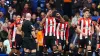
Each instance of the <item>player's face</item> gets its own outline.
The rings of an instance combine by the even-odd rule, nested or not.
[[[87,11],[84,13],[84,17],[88,18],[90,15],[89,11]]]

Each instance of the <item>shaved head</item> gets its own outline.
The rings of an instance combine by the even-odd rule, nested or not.
[[[32,14],[28,13],[26,15],[26,20],[30,20],[31,19],[31,15]]]

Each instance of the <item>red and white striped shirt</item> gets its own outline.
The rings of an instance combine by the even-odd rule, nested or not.
[[[14,42],[15,44],[14,44],[16,47],[15,37],[16,36],[17,26],[18,24],[22,24],[23,23],[19,20],[15,20],[17,21],[15,22],[10,25],[10,29],[8,30],[11,30],[9,37],[10,41],[11,39],[10,44],[11,49],[12,47],[12,42]]]
[[[87,35],[86,37],[85,35],[85,38],[89,38],[87,37],[91,35],[91,31],[92,21],[89,17],[88,19],[81,18],[78,20],[78,24],[80,27],[81,31]],[[80,34],[80,38],[81,40],[83,36],[81,35],[83,34]]]
[[[48,17],[47,19],[46,17],[45,27],[44,25],[45,32],[45,36],[55,36],[56,26],[56,21],[54,17]]]
[[[65,40],[68,39],[68,33],[67,32],[68,31],[68,23],[66,22],[66,23],[58,23],[58,25],[57,25],[57,29],[56,29],[56,36],[57,36],[57,39]],[[67,34],[66,33],[67,33]]]

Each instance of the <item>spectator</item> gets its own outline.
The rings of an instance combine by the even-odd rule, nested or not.
[[[6,49],[4,48],[2,40],[0,40],[0,54],[5,54],[6,53]]]
[[[35,13],[39,3],[38,4],[38,0],[30,0],[32,8],[32,13]]]
[[[60,13],[62,17],[63,14],[63,11],[62,10],[58,10],[55,8],[53,8],[53,17],[56,17],[56,13]]]
[[[51,9],[51,7],[50,3],[46,3],[46,12]]]
[[[92,0],[86,0],[88,1],[85,0],[83,6],[89,8],[89,10],[92,6]]]
[[[91,15],[93,16],[93,12],[98,10],[96,4],[94,3],[92,3],[92,8],[90,10]]]
[[[98,11],[94,11],[94,15],[93,13],[94,16],[99,16],[99,12]]]
[[[76,15],[72,18],[72,22],[71,23],[73,27],[76,27],[78,22],[79,18],[81,18],[81,17],[78,11],[74,14]]]
[[[3,12],[0,12],[0,21],[4,23],[5,21],[5,20]]]
[[[7,7],[11,5],[11,0],[6,0],[5,3],[5,4]]]
[[[100,9],[100,4],[99,2],[98,9]]]
[[[13,19],[9,21],[11,22],[12,24],[15,20],[17,16],[14,14],[12,18]]]
[[[43,41],[44,37],[43,28],[39,27],[38,27],[37,31],[36,29],[37,33],[36,36],[37,34],[37,39],[38,49],[37,50],[39,51],[37,55],[38,56],[42,56],[43,54],[42,55],[43,49]]]
[[[0,11],[2,11],[4,15],[6,15],[8,8],[5,4],[5,0],[1,0],[1,4]]]
[[[97,8],[98,8],[98,12],[100,12],[100,2]],[[100,13],[99,14],[100,14]]]
[[[37,7],[37,9],[36,13],[37,17],[40,17],[41,11],[41,7]]]
[[[5,23],[3,25],[3,30],[7,32],[8,32],[9,22],[9,21],[6,17]]]
[[[92,17],[92,20],[95,21],[96,19],[96,21],[100,18],[99,13],[98,11],[94,11],[94,13]]]
[[[31,21],[32,23],[33,26],[36,22],[36,16],[37,18],[36,14],[33,14],[32,17]]]
[[[11,51],[10,44],[8,39],[6,39],[3,43],[4,47],[8,50],[6,50],[6,54],[9,54]]]
[[[41,18],[37,17],[37,20],[35,24],[34,25],[37,30],[40,26],[40,24]]]
[[[24,15],[26,15],[26,13],[31,13],[30,7],[28,3],[25,3],[24,7],[21,14]]]
[[[55,1],[53,0],[49,0],[49,4],[50,4],[52,9],[55,8]]]
[[[3,29],[2,28],[3,22],[0,21],[0,33]]]
[[[98,5],[100,1],[98,0],[93,0],[94,4],[95,2],[97,6]]]
[[[64,12],[64,15],[68,15],[69,18],[71,18],[72,14],[72,0],[64,0],[64,4],[63,8]]]
[[[55,6],[57,10],[61,10],[63,6],[63,0],[55,0]]]
[[[9,8],[8,6],[8,11],[7,15],[6,15],[9,20],[11,21],[13,17],[13,14],[16,14],[16,10],[15,12],[13,7],[12,9],[11,5]]]
[[[75,13],[75,12],[81,8],[83,8],[83,6],[82,1],[78,0],[74,0],[73,3],[72,10],[73,8],[72,13],[73,17]]]
[[[45,12],[41,12],[41,16],[40,16],[42,20],[46,15]]]
[[[21,18],[21,22],[22,24],[25,19],[25,15],[22,15]]]
[[[2,30],[0,32],[0,37],[2,40],[3,41],[7,39],[8,34],[8,30],[6,26],[2,25]]]
[[[79,9],[80,5],[81,6],[78,0],[74,0],[73,8],[76,9],[74,8]]]
[[[22,10],[20,6],[20,3],[19,5],[17,0],[13,0],[11,5],[14,9],[15,8],[17,16],[18,15],[22,14],[21,13],[21,9]]]

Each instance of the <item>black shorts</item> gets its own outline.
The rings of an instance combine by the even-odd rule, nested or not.
[[[12,49],[16,49],[16,42],[14,41],[13,40],[11,44],[10,42],[11,48]]]
[[[86,46],[90,45],[89,40],[91,43],[90,37],[87,38],[83,37],[84,38],[80,40],[79,38],[79,46],[80,48],[84,48]]]
[[[99,35],[97,42],[97,44],[100,44],[100,37]]]
[[[56,45],[55,40],[56,42],[56,37],[54,36],[45,36],[44,39],[45,44],[48,49],[49,47],[52,48],[52,46]]]
[[[16,45],[16,49],[19,50],[22,46],[22,40],[23,40],[21,35],[17,34],[16,35],[15,39]]]
[[[35,39],[28,37],[24,38],[23,39],[23,43],[22,44],[23,48],[25,48],[31,50],[36,49],[37,45]]]
[[[98,42],[97,39],[97,34],[95,32],[92,37],[92,49],[93,51],[96,50],[97,42]]]

